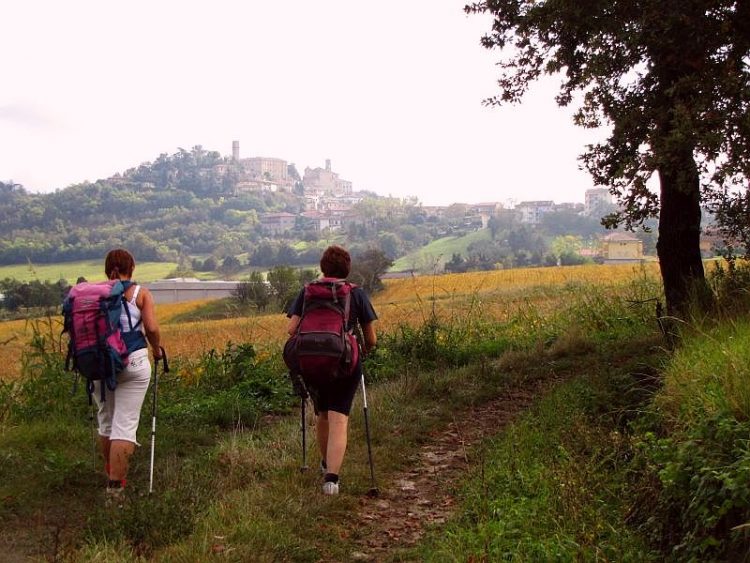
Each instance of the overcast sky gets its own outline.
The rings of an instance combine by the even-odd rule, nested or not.
[[[570,110],[555,107],[556,80],[548,80],[532,90],[520,107],[484,108],[481,100],[496,93],[496,55],[480,47],[479,38],[490,27],[488,18],[463,14],[464,0],[383,0],[376,3],[353,0],[133,1],[28,0],[1,4],[3,28],[0,38],[0,180],[19,182],[32,191],[48,191],[86,180],[95,181],[170,152],[198,145],[230,155],[232,140],[240,140],[241,157],[274,156],[295,163],[298,169],[320,166],[330,157],[333,169],[359,189],[370,189],[382,195],[416,196],[426,204],[541,199],[581,202],[592,182],[576,161],[586,143],[596,141],[596,133],[573,127]]]

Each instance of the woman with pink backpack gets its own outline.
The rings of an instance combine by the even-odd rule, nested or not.
[[[162,358],[163,350],[160,346],[160,332],[155,313],[153,296],[148,289],[135,283],[130,283],[123,294],[124,304],[121,321],[124,341],[129,342],[127,364],[117,377],[116,390],[111,390],[101,381],[95,382],[94,396],[98,409],[98,432],[108,478],[107,493],[108,499],[117,503],[123,500],[130,457],[138,444],[136,437],[141,410],[150,381],[152,369],[148,354],[149,344],[156,362]],[[126,249],[113,249],[105,257],[105,273],[108,279],[131,282],[135,267],[135,259]],[[101,386],[104,386],[104,400],[101,399]]]

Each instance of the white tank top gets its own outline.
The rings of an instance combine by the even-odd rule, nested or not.
[[[130,315],[130,322],[128,319],[128,315],[125,310],[125,308],[123,308],[120,319],[123,332],[130,332],[130,326],[136,327],[141,319],[141,312],[136,304],[136,300],[141,287],[140,285],[136,285],[130,300],[126,301],[125,306]],[[142,331],[142,327],[135,328]]]

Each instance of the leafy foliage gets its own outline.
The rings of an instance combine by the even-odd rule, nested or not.
[[[0,300],[0,307],[13,311],[23,308],[40,308],[55,309],[61,304],[69,287],[65,279],[54,283],[46,281],[42,282],[36,280],[29,282],[19,282],[18,280],[5,278],[7,279],[0,281],[0,293],[4,296]]]
[[[276,266],[268,272],[267,278],[277,302],[280,311],[286,311],[302,286],[299,275],[291,266]]]
[[[261,272],[253,271],[246,280],[239,283],[234,293],[234,297],[242,304],[252,303],[256,306],[259,312],[264,312],[271,300],[271,294],[269,286],[264,278]]]
[[[381,290],[383,286],[381,279],[382,275],[389,269],[393,262],[382,250],[374,248],[370,248],[359,254],[352,257],[352,267],[349,278],[352,282],[357,284],[363,288],[367,293],[371,293]]]
[[[591,145],[582,160],[597,184],[608,186],[625,212],[610,215],[605,224],[633,227],[658,214],[660,219],[658,249],[669,312],[683,312],[694,289],[705,279],[699,254],[700,203],[747,182],[750,164],[750,70],[747,63],[750,52],[750,4],[737,0],[673,2],[654,0],[584,3],[573,0],[530,2],[522,0],[484,0],[466,6],[466,12],[490,13],[494,18],[492,31],[482,38],[483,46],[501,50],[500,94],[486,101],[490,104],[518,102],[533,81],[545,73],[561,75],[562,81],[557,100],[560,105],[580,102],[574,121],[585,127],[613,126],[606,142]],[[660,196],[650,191],[648,182],[654,174],[659,174]]]

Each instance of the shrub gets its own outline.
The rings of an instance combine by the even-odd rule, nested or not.
[[[236,344],[229,342],[223,351],[212,349],[204,354],[192,365],[185,367],[185,371],[192,371],[193,379],[187,376],[170,380],[168,385],[163,386],[163,406],[160,412],[166,418],[182,423],[217,425],[221,427],[231,426],[240,421],[248,422],[268,413],[286,411],[292,403],[290,383],[278,365],[270,358],[260,359],[252,344]]]

